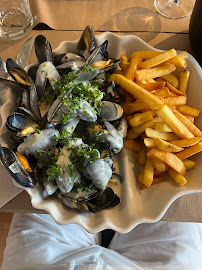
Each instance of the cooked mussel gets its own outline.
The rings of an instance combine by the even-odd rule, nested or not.
[[[47,40],[45,36],[41,35],[38,35],[35,39],[34,48],[35,46],[35,51],[37,58],[40,64],[41,63],[48,61],[53,62],[53,58],[51,45],[49,41]]]
[[[24,115],[20,113],[16,112],[8,116],[6,124],[8,128],[12,131],[18,132],[30,127],[36,129],[38,125],[37,123],[31,120]]]
[[[87,25],[80,38],[77,48],[78,53],[85,56],[87,55],[95,49],[95,36],[93,27],[89,25]]]
[[[49,128],[47,129],[41,130],[39,134],[37,133],[35,133],[26,138],[25,138],[24,142],[19,145],[17,149],[19,150],[17,151],[23,154],[27,153],[28,154],[34,154],[35,152],[36,151],[40,149],[44,150],[45,149],[52,148],[57,145],[57,141],[53,140],[54,136],[58,136],[59,135],[59,131],[53,128]]]
[[[108,121],[113,121],[118,119],[122,117],[123,113],[123,111],[122,107],[118,104],[108,101],[103,101],[100,108],[100,117]]]
[[[7,170],[14,179],[21,185],[25,187],[33,188],[35,185],[34,175],[30,173],[26,172],[24,168],[19,161],[15,153],[9,149],[5,147],[0,147],[0,158],[2,163]]]

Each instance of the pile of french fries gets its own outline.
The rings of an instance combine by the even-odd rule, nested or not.
[[[186,59],[189,53],[185,52],[177,53],[174,48],[166,52],[146,51],[138,51],[133,53],[129,58],[125,55],[121,55],[120,68],[115,74],[110,75],[108,80],[116,83],[126,90],[125,103],[123,107],[129,127],[126,139],[124,143],[125,147],[137,153],[138,164],[144,166],[138,178],[142,184],[141,189],[148,188],[153,184],[164,180],[164,173],[167,172],[178,185],[183,186],[187,181],[185,177],[186,170],[194,167],[196,163],[187,158],[201,151],[202,151],[202,133],[194,124],[195,118],[199,116],[200,110],[186,105],[187,101],[186,93],[190,74],[190,71],[184,70],[187,66]],[[181,70],[179,78],[172,74],[176,68],[180,66]]]

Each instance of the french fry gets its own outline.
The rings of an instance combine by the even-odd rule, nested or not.
[[[176,51],[175,49],[171,49],[171,50],[165,52],[159,55],[149,59],[141,63],[141,68],[143,69],[147,69],[158,65],[161,64],[166,61],[172,58],[177,55]]]
[[[162,172],[166,171],[166,167],[164,162],[161,160],[157,158],[153,158],[151,159],[155,169],[159,171],[163,171]]]
[[[152,109],[157,109],[162,106],[162,101],[158,98],[153,95],[149,92],[130,80],[129,80],[122,75],[116,74],[112,74],[108,79],[109,82],[112,81],[119,85],[124,89],[137,98],[138,98],[141,100]]]
[[[179,90],[184,93],[186,93],[188,83],[190,75],[190,72],[188,71],[181,71],[180,74],[180,79]]]
[[[166,87],[163,88],[151,91],[152,94],[160,98],[163,98],[168,96],[169,94],[169,89]]]
[[[163,120],[159,117],[155,117],[154,120],[155,123],[163,123]]]
[[[188,52],[187,51],[183,51],[179,53],[178,52],[178,56],[183,59],[186,59],[188,56]]]
[[[147,154],[146,156],[147,152],[146,147],[145,148],[144,144],[141,145],[141,150],[139,151],[137,155],[137,159],[138,165],[144,166],[146,162]]]
[[[123,61],[128,62],[129,63],[128,59],[126,55],[127,54],[123,54],[120,56],[120,60]]]
[[[176,97],[177,95],[173,92],[169,90],[168,98],[169,97]]]
[[[169,175],[175,180],[175,181],[179,186],[183,186],[187,182],[184,176],[180,174],[171,168],[168,170]]]
[[[155,78],[160,77],[164,75],[166,75],[174,71],[175,71],[176,67],[174,65],[170,64],[165,64],[158,67],[153,67],[153,68],[137,70],[135,74],[135,78],[139,80],[141,80],[146,79],[146,80]]]
[[[154,175],[154,167],[152,162],[150,158],[148,157],[147,157],[144,169],[143,180],[143,184],[148,188],[150,187],[153,181]]]
[[[141,145],[137,142],[133,140],[128,140],[124,142],[124,143],[125,148],[132,150],[133,152],[137,152],[141,150]]]
[[[175,154],[162,151],[156,148],[152,148],[147,154],[148,157],[153,158],[157,158],[163,161],[180,174],[184,176],[186,172],[186,168],[183,162]]]
[[[154,141],[158,149],[159,147],[159,149],[164,151],[167,152],[171,152],[173,153],[182,151],[184,149],[181,147],[179,147],[175,145],[165,141],[159,138],[154,138]],[[157,170],[159,170],[158,168]]]
[[[194,136],[198,137],[202,136],[202,132],[191,122],[186,118],[188,117],[186,117],[180,113],[176,111],[177,112],[174,112],[175,115],[187,128]]]
[[[156,146],[155,141],[154,143],[154,139],[148,138],[144,138],[144,143],[146,147],[151,148],[155,148]]]
[[[196,163],[193,161],[188,159],[184,159],[183,162],[187,170],[188,169],[193,169],[191,168],[195,167]]]
[[[135,73],[140,65],[142,61],[141,57],[139,56],[134,56],[131,60],[129,65],[125,72],[125,77],[128,79],[133,81],[135,78]]]
[[[174,65],[179,67],[186,68],[187,64],[186,60],[184,58],[180,57],[180,52],[178,55],[167,61],[165,62],[167,63],[174,64]]]
[[[180,113],[188,115],[195,117],[198,117],[200,113],[200,110],[184,105],[180,106],[177,106],[177,109]]]
[[[168,82],[166,82],[167,87],[171,90],[169,91],[171,91],[176,94],[179,95],[184,95],[185,97],[185,93],[183,93],[180,91],[178,89]]]
[[[167,105],[173,113],[174,112],[176,111],[176,106],[174,105]]]
[[[184,150],[178,153],[176,153],[176,156],[180,159],[182,160],[187,158],[202,151],[202,143],[200,140],[200,142],[194,145],[184,149]]]
[[[194,136],[188,129],[175,115],[167,105],[163,105],[161,108],[156,111],[156,113],[173,131],[179,138],[193,138]]]
[[[177,138],[177,136],[173,133],[163,132],[157,131],[151,128],[147,128],[149,127],[145,128],[145,132],[147,136],[148,137],[153,139],[156,138],[160,138],[167,141],[173,141],[173,138]]]
[[[137,51],[135,52],[131,55],[130,56],[128,60],[130,61],[132,57],[136,56],[140,56],[143,60],[146,60],[157,56],[158,55],[162,54],[164,52],[152,51]]]
[[[188,139],[184,139],[180,140],[171,141],[172,144],[177,146],[180,147],[188,147],[192,146],[196,144],[202,140],[202,136],[200,137],[196,137]]]
[[[179,80],[176,78],[178,77],[176,77],[172,74],[168,74],[166,75],[162,75],[161,78],[162,78],[167,82],[174,86],[176,88],[180,87],[179,86]]]
[[[125,73],[128,68],[130,64],[129,62],[124,61],[120,61],[119,65],[123,73]]]
[[[149,109],[149,106],[142,102],[132,102],[134,103],[127,104],[123,106],[124,114],[131,114],[137,112],[137,111],[141,111]]]
[[[157,81],[153,82],[149,82],[145,81],[145,82],[137,80],[136,79],[136,83],[145,89],[149,91],[160,89],[164,87],[166,83],[165,81],[159,82],[155,82]]]
[[[183,115],[192,123],[194,123],[194,117],[187,115]]]
[[[158,123],[160,122],[155,122],[154,125],[154,130],[164,132],[174,132],[164,123],[162,122]]]
[[[165,179],[162,177],[155,177],[153,180],[152,185],[162,181]],[[143,184],[140,188],[140,190],[142,190],[146,188],[148,188]]]
[[[131,129],[133,128],[129,129],[127,133],[126,140],[133,140],[139,137],[140,135],[141,134],[134,133],[133,129]]]
[[[133,127],[136,127],[142,125],[144,123],[149,121],[153,119],[153,115],[151,111],[146,111],[146,112],[139,114],[135,115],[132,119],[129,120],[129,124]]]
[[[134,132],[140,134],[138,133],[143,133],[144,132],[146,128],[151,127],[153,127],[154,123],[154,120],[153,119],[137,127],[133,127],[133,130]]]
[[[170,105],[174,105],[176,106],[181,105],[185,105],[187,101],[187,97],[185,96],[177,96],[175,97],[167,97],[163,99],[164,103],[165,104]]]

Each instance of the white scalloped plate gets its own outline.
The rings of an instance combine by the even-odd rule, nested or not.
[[[177,186],[169,177],[166,181],[156,184],[149,189],[140,191],[137,177],[141,169],[137,164],[136,159],[136,155],[129,150],[123,149],[117,158],[115,165],[119,170],[124,179],[123,183],[116,186],[112,186],[116,193],[120,196],[121,200],[120,204],[116,207],[112,209],[104,210],[95,214],[79,213],[64,206],[55,196],[48,199],[43,198],[40,191],[42,187],[38,186],[33,189],[26,189],[30,196],[33,207],[45,210],[53,217],[56,222],[63,225],[73,223],[79,224],[91,233],[95,233],[105,229],[112,229],[121,233],[126,233],[136,226],[141,223],[153,223],[161,219],[171,204],[179,197],[191,193],[202,192],[202,181],[201,183],[202,168],[201,164],[202,160],[202,154],[198,154],[192,158],[197,164],[195,168],[187,172],[186,177],[188,181],[186,185],[182,187]],[[121,36],[108,32],[102,34],[95,37],[99,45],[107,39],[109,41],[108,50],[110,57],[118,59],[123,52],[128,56],[135,51],[144,50],[157,50],[147,44],[138,37],[130,35]],[[201,68],[193,57],[189,54],[187,68],[191,73],[188,89],[188,105],[201,109],[202,107],[200,88],[202,85],[202,77]],[[75,51],[78,40],[71,42],[63,41],[54,51],[55,54],[65,53],[66,51],[77,52]],[[200,116],[196,123],[199,128],[202,128],[202,119]],[[180,69],[176,71],[178,73]]]

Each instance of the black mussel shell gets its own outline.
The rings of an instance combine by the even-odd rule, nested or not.
[[[88,24],[82,34],[78,44],[77,50],[80,55],[82,55],[85,51],[87,49],[89,53],[94,50],[96,46],[95,45],[95,36],[93,27],[89,25]]]
[[[31,78],[28,74],[23,68],[18,65],[17,64],[13,59],[9,58],[8,58],[6,62],[6,66],[8,71],[10,75],[15,81],[24,85],[25,85],[29,86],[33,84],[33,82]]]
[[[24,115],[16,112],[8,116],[7,120],[6,125],[9,130],[17,132],[17,131],[21,131],[26,128],[31,127],[35,128],[39,125],[35,122],[34,122],[28,118]]]
[[[42,35],[38,35],[35,39],[35,51],[37,58],[41,64],[42,63],[48,61],[53,62],[53,58],[51,45],[50,43],[46,38],[46,37]]]
[[[14,179],[21,185],[25,187],[33,188],[35,185],[35,180],[33,174],[30,174],[30,175],[26,172],[21,164],[18,159],[16,155],[12,151],[5,147],[0,147],[0,159],[2,163],[7,170]]]

